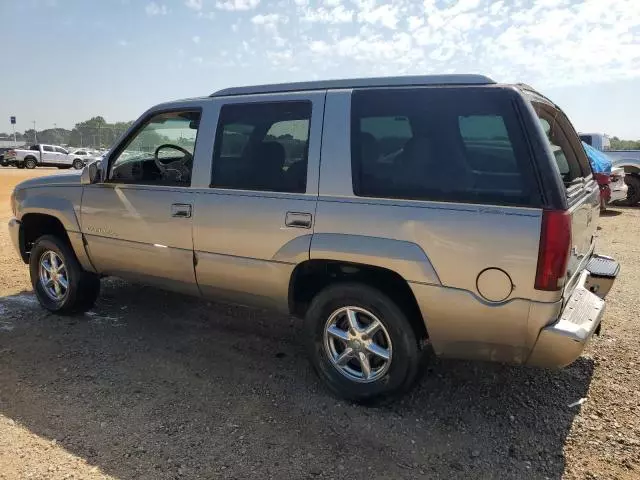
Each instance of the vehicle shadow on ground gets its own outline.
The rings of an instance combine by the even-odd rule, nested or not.
[[[432,360],[421,383],[410,395],[384,408],[365,408],[342,402],[326,393],[310,370],[300,340],[302,331],[299,320],[250,309],[216,304],[107,279],[99,303],[89,315],[65,318],[47,314],[27,301],[0,297],[0,305],[12,320],[13,329],[0,332],[0,412],[38,435],[47,438],[117,478],[339,478],[561,478],[565,468],[563,449],[574,418],[580,407],[568,406],[586,396],[594,369],[593,361],[584,357],[565,370],[551,371],[458,361]]]
[[[613,210],[609,208],[609,209],[600,212],[600,216],[609,217],[614,217],[622,214],[624,212],[617,210]]]

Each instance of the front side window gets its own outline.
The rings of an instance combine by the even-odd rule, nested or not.
[[[65,155],[69,153],[65,150],[59,147],[55,147],[55,151],[58,153],[65,154]]]
[[[130,137],[123,148],[117,150],[111,160],[108,177],[110,181],[126,183],[189,186],[191,182],[191,176],[193,164],[193,157],[201,112],[193,111],[180,111],[156,114],[152,117]]]
[[[514,205],[536,205],[540,203],[540,197],[533,172],[530,155],[515,110],[507,93],[497,90],[470,88],[407,88],[401,89],[355,91],[352,96],[351,149],[354,193],[359,196],[372,197]]]
[[[307,161],[311,110],[311,103],[306,101],[239,104],[224,105],[221,110],[215,143],[211,186],[217,188],[300,193],[306,192]]]

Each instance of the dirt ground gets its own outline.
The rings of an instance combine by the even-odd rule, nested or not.
[[[102,293],[94,310],[85,316],[62,318],[44,312],[31,292],[27,269],[16,257],[5,226],[10,216],[8,198],[13,185],[25,178],[57,171],[0,169],[0,479],[117,478],[121,479],[228,478],[233,479],[386,478],[640,479],[640,322],[640,209],[616,207],[600,219],[598,251],[616,256],[623,270],[609,297],[602,335],[593,339],[582,357],[567,369],[556,371],[433,359],[421,383],[409,396],[391,406],[374,409],[351,405],[331,397],[314,377],[300,344],[301,327],[298,320],[260,311],[202,301],[112,279],[102,280]]]

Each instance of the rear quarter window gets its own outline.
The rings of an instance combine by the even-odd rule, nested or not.
[[[354,193],[358,196],[491,204],[540,206],[540,197],[531,162],[531,156],[512,100],[515,93],[506,89],[469,87],[461,88],[416,88],[357,90],[352,95],[351,143],[352,167]]]

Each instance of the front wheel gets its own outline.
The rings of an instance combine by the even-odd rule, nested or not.
[[[628,188],[627,195],[627,205],[633,206],[640,203],[640,176],[633,174],[627,174],[624,178],[626,184]]]
[[[78,170],[83,168],[84,166],[84,162],[80,159],[75,159],[73,162],[73,168]]]
[[[420,376],[422,354],[418,339],[408,319],[399,307],[383,293],[366,285],[355,283],[342,283],[327,287],[314,298],[306,316],[306,328],[307,346],[314,368],[327,387],[335,394],[351,401],[362,403],[378,403],[392,398],[408,391]]]
[[[60,314],[70,314],[89,310],[94,304],[99,293],[100,285],[99,277],[93,273],[84,271],[80,265],[72,249],[66,242],[55,236],[46,235],[37,239],[30,253],[30,276],[34,291],[41,305],[49,311]]]

